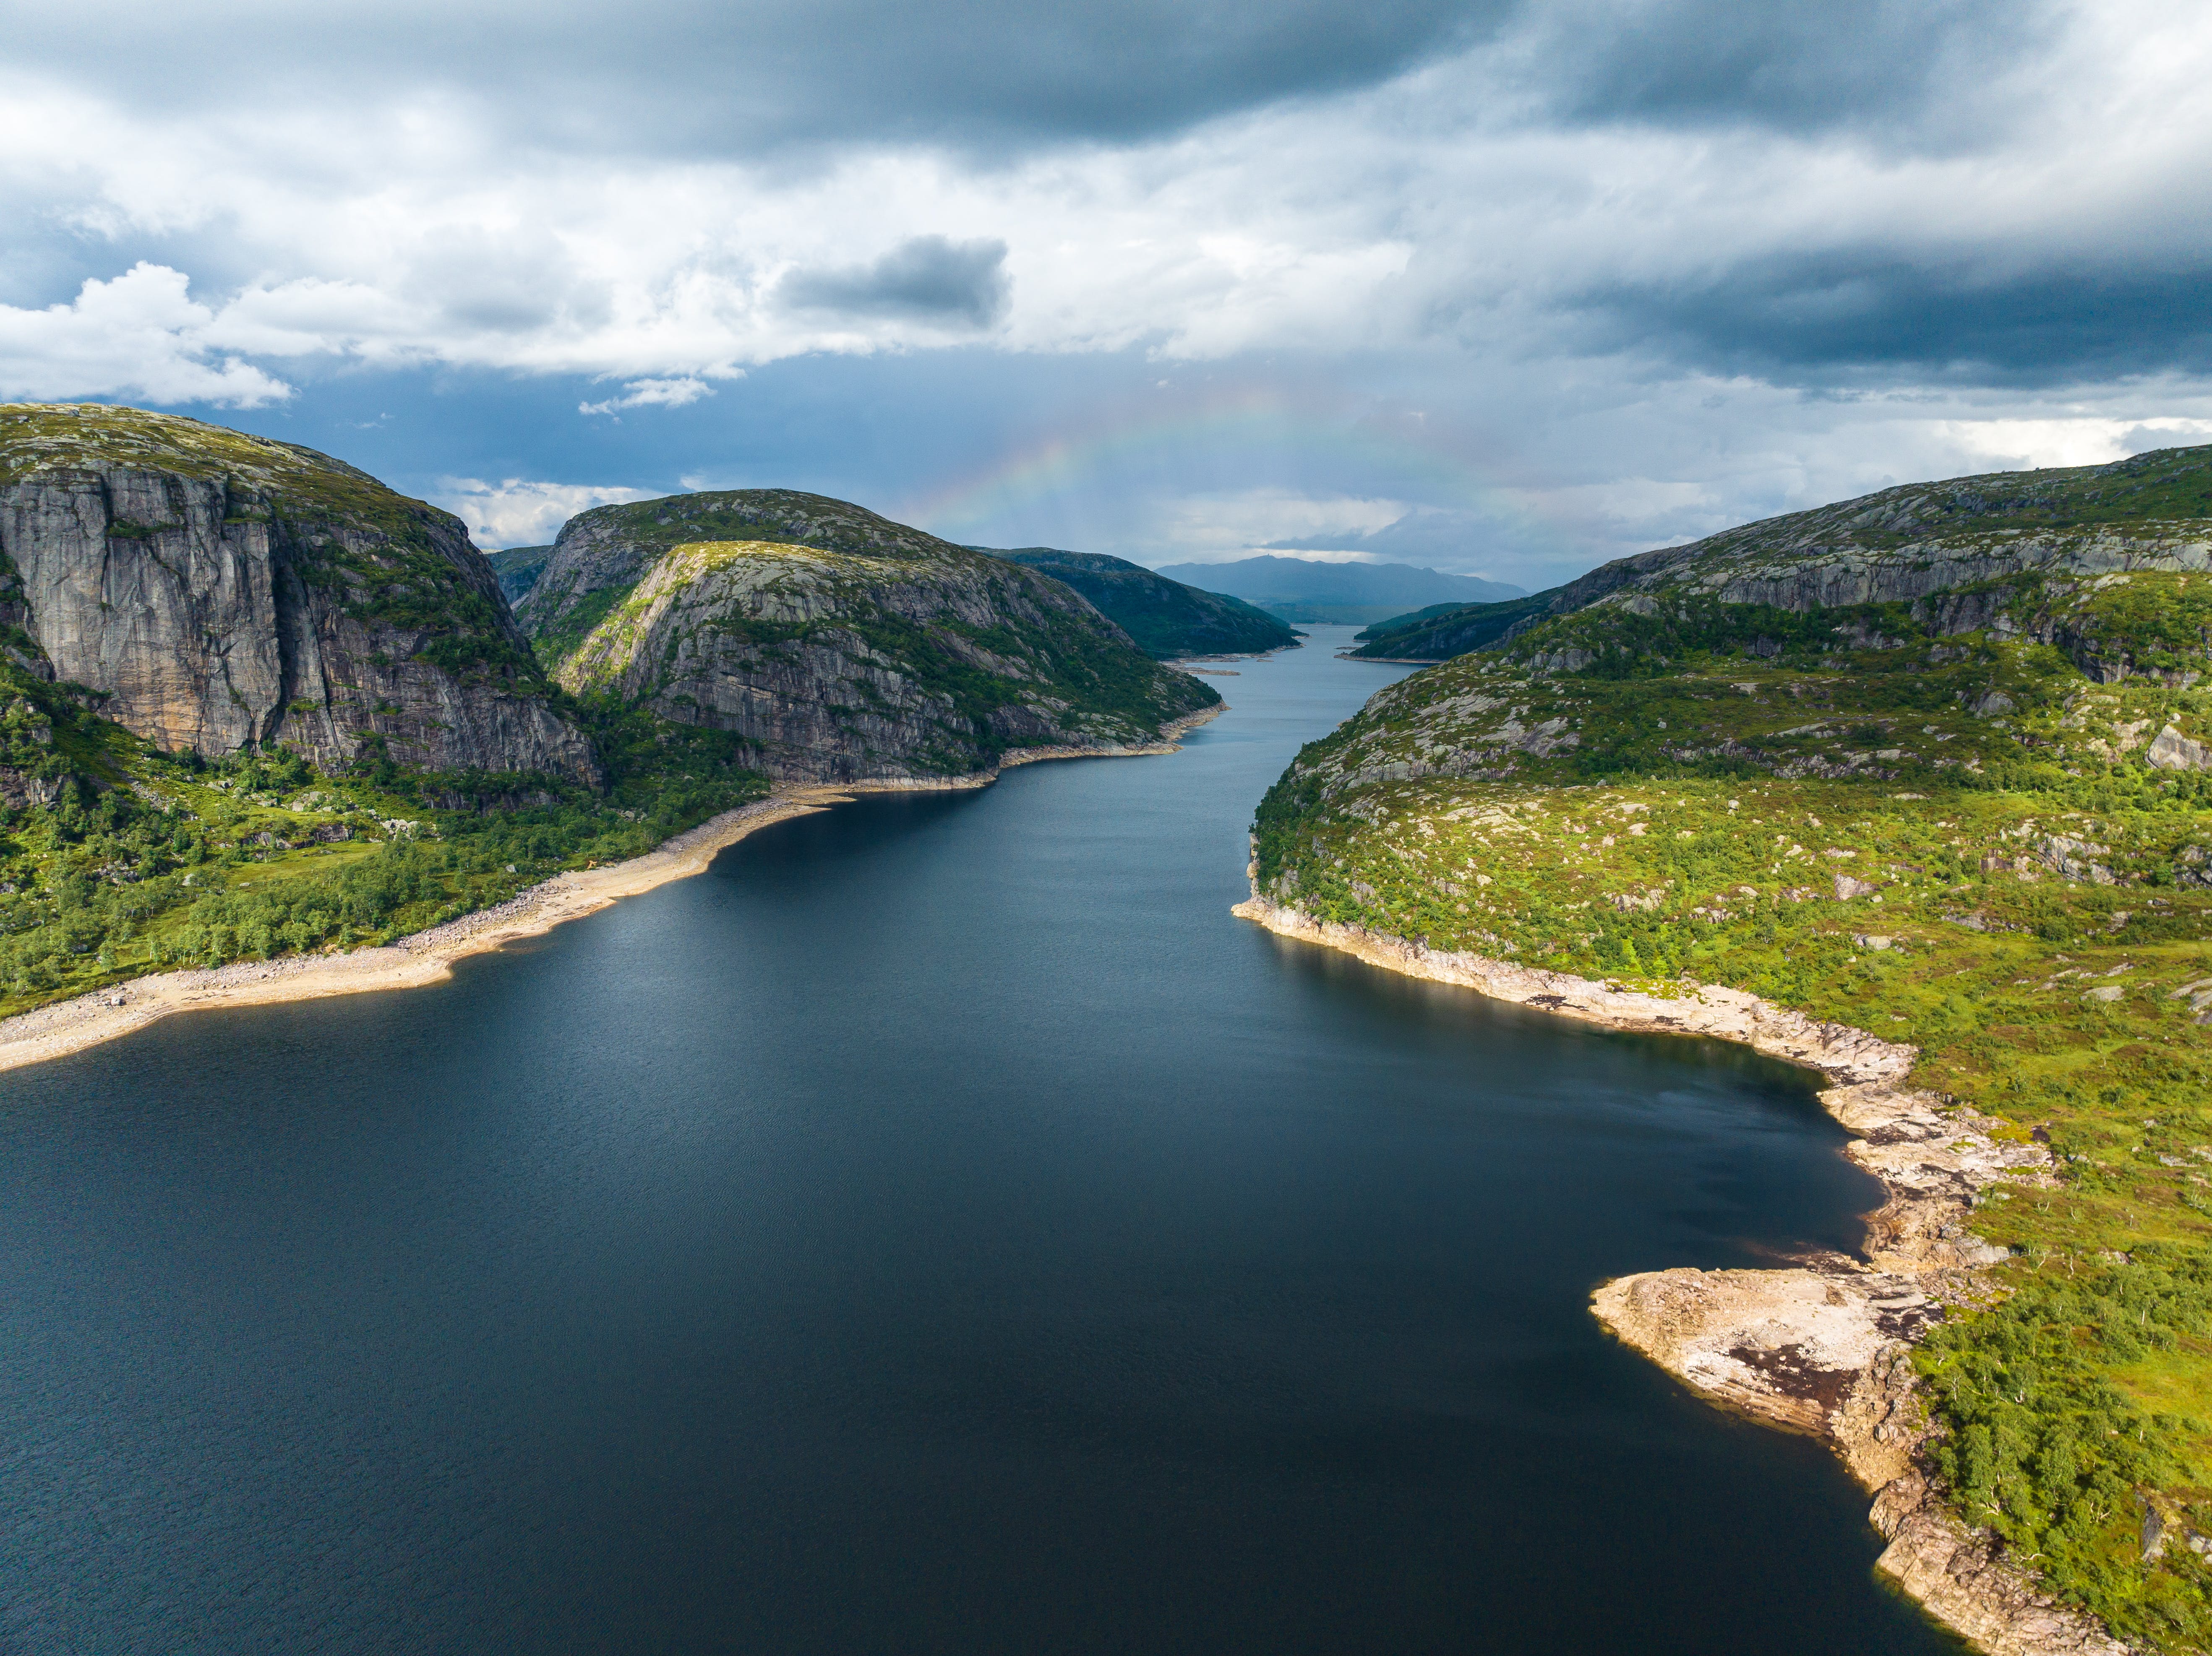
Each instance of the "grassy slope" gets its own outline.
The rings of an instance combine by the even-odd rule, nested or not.
[[[2163,728],[2212,734],[2212,690],[2181,686],[2212,666],[2212,578],[2144,573],[2100,582],[2018,579],[2001,594],[2020,626],[2058,614],[2086,659],[2130,652],[2139,676],[2099,684],[2056,648],[1993,632],[1936,639],[1897,604],[1806,614],[1695,602],[1585,611],[1406,680],[1299,758],[1261,806],[1255,832],[1261,888],[1308,913],[1450,948],[1660,988],[1682,979],[1728,984],[1921,1047],[1918,1081],[2051,1143],[2063,1162],[2062,1184],[1991,1201],[1976,1216],[1979,1232],[2015,1249],[2004,1304],[1945,1325],[1922,1352],[1943,1425],[1936,1463],[1961,1509],[2121,1631],[2172,1650],[2202,1648],[2212,1633],[2205,1561],[2176,1541],[2152,1567],[2140,1559],[2138,1493],[2179,1524],[2212,1533],[2212,776],[2146,766],[2147,746]],[[1597,652],[1580,676],[1530,676],[1529,658],[1568,645]]]
[[[1496,604],[1436,605],[1370,625],[1358,635],[1361,646],[1351,653],[1358,658],[1389,660],[1442,660],[1496,643],[1518,622],[1543,614],[1551,594],[1541,593]]]

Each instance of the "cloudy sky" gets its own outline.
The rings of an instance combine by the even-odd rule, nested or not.
[[[0,79],[0,397],[126,401],[222,421],[328,450],[462,513],[489,547],[541,540],[582,506],[691,488],[777,484],[834,493],[964,541],[1109,550],[1152,563],[1234,557],[1266,545],[1398,558],[1541,586],[1617,555],[1923,476],[2103,460],[2212,434],[2212,10],[2179,0],[702,0],[73,3],[15,11]]]

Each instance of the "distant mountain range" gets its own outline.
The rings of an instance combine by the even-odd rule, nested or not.
[[[1413,610],[1436,604],[1494,603],[1526,596],[1523,589],[1503,583],[1403,564],[1329,561],[1286,556],[1259,555],[1231,562],[1167,566],[1157,572],[1171,579],[1237,597],[1289,622],[1365,625],[1401,616]]]

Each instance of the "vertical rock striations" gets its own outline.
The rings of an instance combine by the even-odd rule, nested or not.
[[[550,707],[544,681],[486,562],[458,520],[317,452],[169,416],[94,405],[0,405],[0,645],[20,668],[96,692],[102,713],[166,750],[214,755],[279,741],[322,765],[341,764],[377,749],[416,768],[547,772],[596,783],[601,773],[590,742]]]

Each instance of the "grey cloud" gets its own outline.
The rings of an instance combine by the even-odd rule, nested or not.
[[[562,318],[586,327],[605,320],[611,302],[605,283],[583,278],[556,239],[540,230],[505,233],[447,230],[415,254],[410,263],[407,291],[462,327],[492,333],[520,334],[543,328]]]
[[[2106,269],[2046,266],[2005,277],[1875,252],[1746,261],[1720,278],[1695,286],[1615,288],[1583,295],[1602,348],[1639,347],[1713,370],[1800,382],[1870,369],[1886,378],[1935,376],[1983,384],[2049,385],[2167,371],[2212,373],[2212,258],[2165,270],[2148,269],[2125,249],[2115,249]]]
[[[1966,139],[1993,121],[2010,120],[1993,100],[2004,71],[2046,51],[2060,24],[2056,0],[1830,0],[1746,5],[1740,0],[1598,1],[1533,10],[1519,43],[1533,82],[1557,115],[1575,122],[1641,122],[1664,125],[1747,124],[1803,134],[1844,127],[1873,129],[1887,143],[1905,136],[1889,124],[1903,120],[1920,136]]]
[[[1007,244],[996,239],[954,242],[941,235],[910,238],[869,265],[793,270],[780,282],[776,297],[788,308],[834,312],[847,317],[917,321],[940,327],[980,330],[993,325],[1004,316],[1011,300],[1011,278],[1004,268]]]
[[[426,94],[460,94],[515,136],[596,151],[742,155],[866,143],[929,143],[1001,159],[1046,143],[1142,141],[1241,110],[1375,87],[1423,63],[1484,48],[1468,103],[1531,106],[1567,124],[1752,124],[1802,133],[1848,125],[1894,143],[1935,126],[1952,143],[1989,124],[2000,71],[2047,48],[2060,0],[942,0],[927,8],[894,0],[641,0],[632,5],[347,0],[288,9],[236,0],[152,10],[126,0],[80,0],[74,5],[20,9],[9,36],[10,67],[150,107],[228,109],[242,87],[366,113]]]
[[[1488,514],[1447,508],[1430,508],[1413,511],[1373,531],[1310,536],[1266,543],[1267,550],[1328,550],[1364,552],[1394,561],[1422,563],[1449,569],[1480,568],[1501,546],[1500,525]]]
[[[303,10],[222,0],[182,11],[106,0],[32,9],[10,21],[10,66],[149,106],[229,105],[246,84],[362,109],[434,90],[458,90],[538,139],[615,149],[752,154],[794,144],[924,141],[995,152],[1042,142],[1142,139],[1238,109],[1375,84],[1429,57],[1486,36],[1514,0],[943,0],[925,8],[901,0],[647,0],[626,7],[500,1],[459,8],[441,0],[338,0]]]

